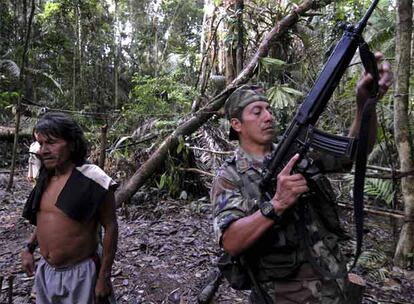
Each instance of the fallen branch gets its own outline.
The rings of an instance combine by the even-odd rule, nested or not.
[[[279,21],[264,38],[248,64],[241,72],[221,93],[216,96],[205,106],[194,113],[188,115],[188,118],[171,134],[163,141],[158,148],[144,164],[136,171],[132,177],[123,184],[115,194],[117,208],[128,201],[132,196],[145,182],[150,177],[161,167],[168,155],[168,151],[174,149],[178,144],[180,137],[191,134],[207,121],[223,106],[225,101],[228,97],[238,86],[247,82],[254,74],[260,58],[267,56],[272,42],[294,24],[306,12],[311,9],[317,9],[325,5],[329,4],[332,0],[320,1],[307,0],[292,10],[292,12]]]
[[[378,210],[370,208],[365,207],[364,210],[364,212],[382,216],[393,217],[393,218],[402,219],[405,217],[403,213],[402,212],[394,211],[386,211]],[[338,206],[349,209],[353,209],[353,205],[352,204],[342,203],[338,203]]]
[[[196,150],[210,153],[214,154],[223,155],[233,155],[234,153],[234,151],[220,151],[205,149],[197,147],[191,146],[187,146],[188,149],[192,150]]]
[[[0,126],[0,141],[8,141],[12,142],[14,140],[15,134],[15,128]],[[32,138],[32,134],[27,132],[25,133],[19,132],[18,135],[19,138],[27,138],[31,139]]]
[[[200,169],[194,168],[178,168],[178,170],[188,172],[192,172],[197,173],[203,175],[209,176],[210,177],[214,177],[215,175],[209,172],[204,171]]]

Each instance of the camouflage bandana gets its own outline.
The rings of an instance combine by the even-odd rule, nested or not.
[[[269,102],[263,88],[256,85],[243,85],[232,93],[227,100],[225,104],[225,111],[226,117],[229,121],[232,118],[237,117],[237,114],[241,112],[247,105],[254,102],[259,101]],[[232,140],[237,140],[238,138],[237,132],[230,126],[229,139]]]

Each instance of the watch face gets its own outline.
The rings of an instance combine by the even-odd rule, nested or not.
[[[266,202],[265,204],[264,202],[262,209],[264,214],[268,215],[271,214],[274,209],[272,204],[268,202]]]

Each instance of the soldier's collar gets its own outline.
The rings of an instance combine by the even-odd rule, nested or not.
[[[246,152],[240,145],[238,148],[235,154],[236,166],[237,170],[241,173],[245,172],[249,169],[252,168],[260,172],[263,170],[263,164],[269,161],[275,150],[276,146],[275,144],[272,144],[272,152],[268,155],[265,156],[263,160],[259,160],[255,158],[251,155]]]

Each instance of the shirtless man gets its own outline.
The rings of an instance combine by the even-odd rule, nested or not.
[[[61,113],[48,113],[39,120],[34,129],[34,135],[40,146],[38,155],[42,162],[38,183],[28,198],[23,214],[36,228],[21,255],[23,268],[30,277],[34,273],[34,261],[33,252],[38,244],[41,258],[37,266],[35,277],[36,303],[47,304],[57,303],[68,304],[106,303],[114,301],[110,280],[112,266],[117,246],[118,228],[115,210],[114,190],[115,182],[97,166],[85,163],[87,148],[82,129],[69,117]],[[99,242],[98,229],[101,225],[104,230],[102,259],[97,255]]]

